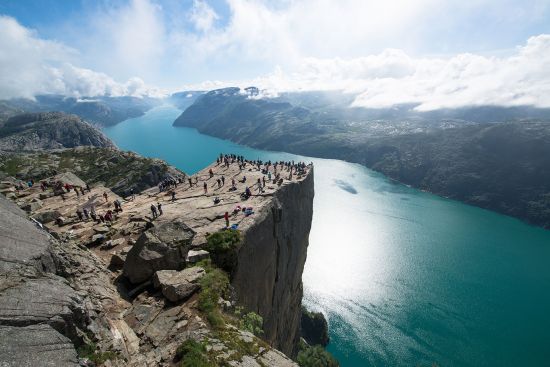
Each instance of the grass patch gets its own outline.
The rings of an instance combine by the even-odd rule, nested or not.
[[[180,367],[214,367],[216,366],[208,357],[205,345],[196,341],[192,339],[188,339],[179,346],[176,351],[176,358],[180,363]]]
[[[108,360],[113,360],[119,358],[118,354],[112,351],[101,352],[97,350],[97,347],[95,343],[88,344],[84,344],[77,348],[77,353],[80,358],[86,358],[96,364],[100,365],[104,363]]]
[[[202,277],[200,281],[201,289],[198,300],[198,309],[205,314],[208,321],[214,329],[219,329],[226,325],[218,305],[219,298],[225,295],[229,287],[229,279],[227,274],[221,269],[212,267],[209,263],[205,267],[205,263],[200,262],[201,266],[204,266],[206,271],[206,275]]]

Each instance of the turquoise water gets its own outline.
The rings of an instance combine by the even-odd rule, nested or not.
[[[445,199],[391,182],[381,175],[358,165],[340,161],[304,158],[315,163],[315,188],[314,215],[305,271],[303,277],[306,304],[311,308],[322,311],[328,316],[331,341],[328,348],[344,366],[431,366],[434,362],[441,366],[550,366],[550,232],[527,225],[515,219]],[[193,173],[212,162],[220,152],[233,152],[251,159],[301,159],[291,154],[260,151],[200,134],[195,130],[170,126],[180,112],[168,106],[150,111],[144,117],[128,120],[105,131],[121,148],[164,159],[189,173]]]

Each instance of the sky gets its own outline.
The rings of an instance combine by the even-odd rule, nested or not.
[[[31,97],[38,94],[54,93],[80,97],[104,95],[162,96],[175,91],[254,85],[264,89],[266,97],[284,91],[339,90],[356,94],[353,106],[384,107],[405,103],[416,104],[419,111],[470,105],[530,105],[550,108],[550,0],[375,0],[131,0],[117,1],[93,0],[0,0],[0,98]]]

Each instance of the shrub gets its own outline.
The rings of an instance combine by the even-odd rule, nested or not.
[[[339,365],[336,359],[328,352],[318,345],[311,347],[307,346],[299,352],[297,357],[297,361],[300,367],[338,367]]]
[[[241,238],[240,231],[236,230],[224,230],[209,235],[207,238],[207,243],[206,250],[212,253],[223,253],[235,249],[236,245],[240,242]]]
[[[263,335],[263,318],[259,315],[254,312],[250,312],[245,314],[244,314],[240,320],[239,324],[239,328],[250,332],[257,336]]]
[[[209,235],[207,238],[207,242],[205,249],[209,252],[213,262],[219,267],[230,273],[233,271],[237,261],[237,254],[236,249],[241,240],[241,233],[237,230],[224,230]]]
[[[206,349],[204,345],[192,339],[188,339],[179,346],[176,351],[176,359],[181,360],[180,367],[212,367],[216,366],[207,358]]]

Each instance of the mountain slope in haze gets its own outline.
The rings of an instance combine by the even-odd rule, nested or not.
[[[88,123],[81,120],[78,116],[70,115],[60,112],[48,112],[44,113],[26,113],[10,117],[0,128],[0,150],[9,151],[30,151],[65,148],[69,148],[79,146],[114,147],[114,145],[105,135]]]
[[[391,178],[424,190],[523,219],[540,226],[550,228],[550,110],[527,107],[502,107],[486,106],[419,113],[403,105],[390,109],[370,110],[345,107],[346,99],[325,104],[328,97],[320,93],[309,93],[299,96],[287,94],[274,99],[258,99],[255,88],[242,91],[237,88],[226,88],[203,95],[174,121],[174,126],[193,127],[204,133],[261,149],[277,150],[323,158],[334,158],[362,164],[385,174]]]
[[[162,100],[158,99],[145,97],[141,98],[128,96],[118,97],[99,97],[78,99],[59,95],[38,95],[34,100],[22,98],[0,101],[0,120],[2,116],[9,117],[16,113],[25,112],[41,112],[58,111],[75,114],[88,121],[103,126],[110,126],[130,118],[141,116],[150,109],[162,103]]]

